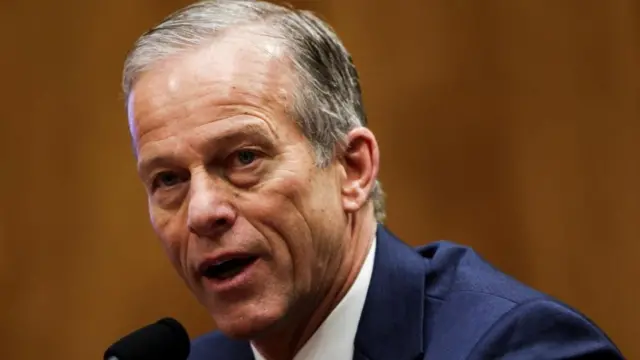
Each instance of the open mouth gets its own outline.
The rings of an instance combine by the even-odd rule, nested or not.
[[[201,271],[202,275],[208,279],[212,280],[221,281],[230,279],[239,274],[258,259],[256,256],[244,256],[242,257],[237,257],[211,263],[203,264]]]

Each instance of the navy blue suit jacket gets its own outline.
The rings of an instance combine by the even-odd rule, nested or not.
[[[602,331],[586,317],[569,307],[520,283],[495,269],[470,249],[448,242],[437,242],[416,250],[406,245],[382,226],[378,226],[374,270],[355,340],[354,360],[383,360],[532,359],[623,359],[622,355]],[[252,360],[253,356],[248,342],[230,339],[217,331],[193,340],[190,360]]]

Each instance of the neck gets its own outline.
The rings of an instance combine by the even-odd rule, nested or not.
[[[370,215],[371,211],[367,211],[362,214],[354,214],[346,229],[344,245],[336,256],[336,264],[331,272],[324,271],[324,276],[331,277],[330,285],[320,293],[311,294],[308,298],[300,299],[301,307],[289,315],[280,328],[253,340],[253,344],[264,358],[268,360],[291,360],[310,338],[344,297],[355,281],[365,260],[376,230],[376,221]]]

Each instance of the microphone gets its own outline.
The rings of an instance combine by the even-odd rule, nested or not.
[[[188,333],[182,325],[176,320],[172,318],[163,318],[163,319],[139,329],[122,338],[113,344],[105,351],[103,359],[106,360],[186,360],[190,352],[190,341]]]

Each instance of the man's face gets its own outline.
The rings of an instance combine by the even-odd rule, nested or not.
[[[208,46],[173,57],[155,66],[137,81],[129,100],[129,121],[138,159],[139,174],[147,189],[151,221],[173,264],[195,296],[208,310],[221,330],[232,336],[249,337],[270,329],[289,314],[305,299],[316,297],[328,287],[341,259],[341,249],[346,227],[340,187],[343,175],[338,161],[323,169],[316,168],[310,144],[284,109],[294,89],[290,68],[276,42],[257,35],[228,34]]]

